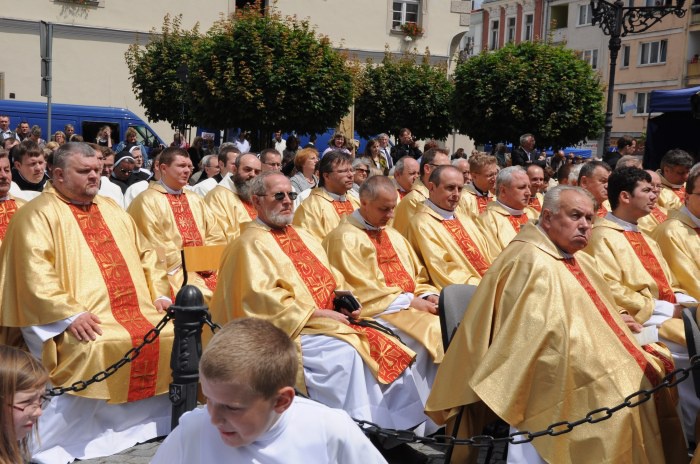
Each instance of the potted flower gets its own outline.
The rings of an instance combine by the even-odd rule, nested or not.
[[[412,40],[423,35],[423,30],[421,26],[414,22],[408,22],[401,24],[400,28],[407,38],[407,40]]]

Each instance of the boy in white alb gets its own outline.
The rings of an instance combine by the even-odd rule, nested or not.
[[[202,390],[207,399],[207,409],[197,409],[182,416],[180,423],[162,444],[151,463],[159,464],[222,462],[249,463],[309,463],[360,463],[364,464],[387,463],[383,457],[346,413],[303,398],[295,397],[294,387],[298,365],[295,346],[286,334],[262,319],[244,318],[229,323],[215,335],[205,350],[200,363],[200,374]]]

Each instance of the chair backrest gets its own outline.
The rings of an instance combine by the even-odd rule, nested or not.
[[[438,306],[441,328],[444,349],[446,351],[451,340],[460,324],[467,307],[477,287],[476,285],[454,284],[443,288],[440,294]]]
[[[210,245],[208,246],[200,246],[184,247],[181,251],[181,256],[184,279],[183,286],[187,284],[188,276],[188,272],[214,271],[219,269],[223,253],[227,245]]]
[[[688,354],[691,359],[699,353],[700,353],[700,329],[698,326],[696,317],[697,307],[691,308],[684,308],[682,314],[684,324],[687,348],[688,348]],[[696,369],[691,370],[695,386],[696,394],[700,398],[700,370]]]

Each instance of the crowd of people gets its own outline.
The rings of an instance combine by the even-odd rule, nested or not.
[[[700,296],[700,168],[688,152],[673,149],[662,157],[660,171],[645,171],[626,138],[614,167],[602,160],[568,161],[558,156],[543,159],[531,134],[525,134],[509,156],[496,146],[493,153],[452,153],[430,140],[420,150],[408,129],[402,129],[393,148],[386,133],[370,141],[361,157],[353,141],[337,132],[326,150],[275,135],[274,147],[251,153],[244,134],[196,160],[182,141],[148,152],[127,135],[123,146],[66,141],[47,154],[30,138],[0,151],[0,343],[21,347],[38,366],[28,382],[2,386],[3,418],[22,410],[24,423],[3,444],[13,456],[30,453],[36,463],[63,463],[105,455],[170,432],[168,386],[173,331],[169,325],[129,363],[107,379],[43,402],[39,385],[67,386],[91,377],[116,362],[158,324],[185,280],[180,249],[193,246],[226,245],[219,269],[188,273],[187,283],[200,289],[216,323],[228,325],[207,344],[200,368],[207,409],[187,414],[163,445],[154,462],[193,462],[192,456],[225,456],[281,462],[303,449],[329,458],[318,462],[384,462],[346,416],[428,436],[443,426],[462,437],[480,435],[488,423],[501,419],[516,433],[546,429],[552,422],[583,419],[589,411],[618,404],[630,393],[656,386],[667,373],[690,364],[681,315],[684,307],[696,307]],[[563,437],[546,437],[508,448],[508,463],[568,462],[687,463],[700,407],[691,379],[674,388],[660,390],[644,406],[618,411],[609,421],[577,428]],[[477,286],[448,350],[444,349],[438,312],[440,291],[456,283]],[[472,447],[457,447],[453,463],[476,459]],[[41,412],[41,440],[25,440]],[[382,451],[397,445],[388,439],[374,443]],[[294,396],[296,390],[324,407]]]

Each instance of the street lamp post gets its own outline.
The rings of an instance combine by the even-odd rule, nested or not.
[[[625,7],[623,0],[617,0],[612,3],[606,0],[591,0],[590,4],[592,12],[592,25],[599,24],[605,35],[610,36],[609,42],[610,60],[607,101],[603,147],[604,152],[609,148],[612,126],[613,104],[613,98],[617,57],[621,46],[621,38],[629,34],[644,32],[657,23],[665,16],[672,13],[680,18],[684,16],[686,12],[683,8],[685,0],[666,0],[656,1],[655,6],[636,7],[632,6]]]

